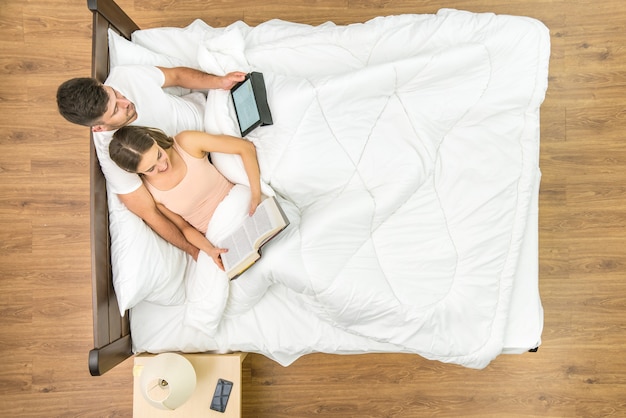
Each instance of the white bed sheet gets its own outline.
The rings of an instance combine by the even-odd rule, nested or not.
[[[293,224],[271,244],[261,262],[231,284],[229,305],[216,330],[189,325],[190,304],[166,307],[143,302],[130,311],[134,351],[242,351],[262,353],[286,366],[306,353],[410,352],[432,359],[481,369],[502,352],[521,352],[539,345],[543,320],[537,277],[537,201],[539,186],[539,109],[547,87],[549,36],[546,27],[532,18],[471,13],[446,9],[435,15],[391,16],[345,27],[328,24],[316,27],[272,20],[253,29],[241,22],[217,30],[195,22],[194,31],[204,34],[186,47],[197,48],[197,62],[184,61],[194,54],[177,55],[176,62],[219,74],[234,70],[264,72],[275,125],[256,129],[249,137],[257,147],[263,179],[277,194]],[[206,130],[236,134],[236,120],[226,92],[211,92],[208,96]],[[135,42],[160,54],[166,53],[155,29],[137,34]]]

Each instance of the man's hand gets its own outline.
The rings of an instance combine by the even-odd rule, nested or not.
[[[220,88],[225,90],[229,90],[233,88],[237,84],[245,79],[246,73],[238,71],[234,71],[223,76],[221,76],[219,82],[221,86]]]

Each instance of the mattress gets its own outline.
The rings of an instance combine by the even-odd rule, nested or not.
[[[263,72],[274,125],[257,128],[246,137],[256,145],[264,192],[276,196],[292,224],[268,245],[260,261],[236,280],[227,283],[208,257],[181,263],[187,298],[180,303],[160,304],[144,300],[130,308],[134,352],[243,351],[261,353],[286,366],[307,353],[404,352],[472,368],[483,368],[501,353],[519,353],[540,345],[543,317],[538,289],[537,204],[541,173],[539,167],[539,111],[546,92],[550,46],[548,29],[533,18],[444,9],[435,14],[379,17],[368,22],[341,26],[330,23],[314,26],[274,20],[252,27],[242,22],[215,29],[198,20],[185,28],[158,28],[135,32],[132,43],[110,34],[111,65],[184,65],[221,75],[234,70]],[[205,131],[238,135],[237,121],[228,91],[215,90],[207,93]],[[124,226],[137,220],[110,195],[113,247],[127,239]],[[215,166],[235,183],[246,183],[240,163],[230,156],[212,155]],[[234,202],[211,222],[230,224],[235,213],[245,212],[245,202]],[[124,262],[112,260],[119,270]],[[152,231],[141,230],[148,240]]]

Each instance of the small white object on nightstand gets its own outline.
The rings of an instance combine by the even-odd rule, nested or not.
[[[155,357],[142,368],[140,381],[141,391],[146,401],[157,409],[172,410],[176,409],[181,406],[190,398],[194,391],[196,384],[196,376],[195,371],[189,360],[179,354],[171,353],[162,353]]]

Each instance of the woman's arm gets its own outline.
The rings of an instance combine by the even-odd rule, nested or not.
[[[227,249],[218,248],[212,245],[208,239],[199,231],[193,227],[183,218],[179,215],[173,212],[158,202],[157,205],[158,209],[179,228],[182,233],[189,243],[195,246],[199,249],[207,253],[213,259],[215,263],[220,269],[224,270],[223,263],[219,255],[228,251]]]
[[[176,140],[183,149],[190,154],[198,158],[204,157],[206,153],[215,152],[240,155],[249,181],[251,193],[250,216],[254,213],[261,200],[260,173],[255,146],[253,143],[247,140],[227,135],[214,135],[199,131],[185,131],[180,133],[176,136]]]

